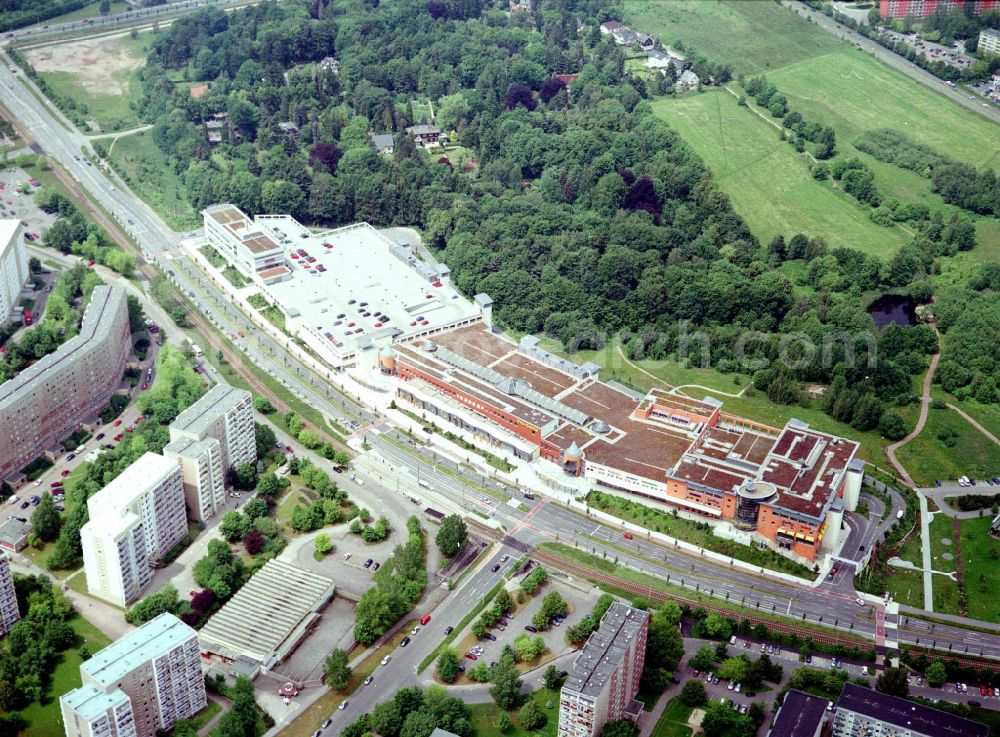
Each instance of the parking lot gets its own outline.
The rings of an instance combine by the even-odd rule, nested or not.
[[[34,197],[30,194],[22,194],[16,190],[19,186],[30,182],[31,176],[22,169],[17,167],[11,167],[0,171],[0,204],[0,218],[15,218],[28,223],[24,230],[33,234],[40,234],[50,226],[55,220],[53,215],[44,212],[34,203]],[[35,192],[37,188],[32,186],[30,191]]]
[[[921,39],[916,33],[904,34],[893,31],[883,31],[884,35],[896,43],[903,43],[914,49],[918,55],[922,56],[931,61],[942,62],[959,69],[969,68],[977,60],[973,57],[969,56],[964,53],[963,47],[957,44],[950,47],[937,43]]]
[[[527,597],[524,603],[516,606],[506,626],[500,625],[489,631],[497,640],[479,640],[471,633],[471,624],[453,643],[460,656],[467,656],[461,662],[469,669],[479,660],[489,664],[497,661],[503,646],[510,645],[518,634],[537,634],[525,631],[525,626],[531,626],[531,619],[540,610],[543,596],[553,590],[561,594],[568,604],[566,620],[560,624],[553,623],[547,631],[538,632],[544,639],[547,650],[539,662],[548,661],[574,651],[565,641],[565,631],[567,627],[577,622],[590,612],[598,595],[565,581],[551,572],[548,581],[531,597]],[[468,657],[472,647],[482,648],[482,652],[474,660]],[[538,661],[526,665],[531,668],[539,667]],[[471,683],[462,676],[459,682]],[[511,592],[516,601],[517,592]]]

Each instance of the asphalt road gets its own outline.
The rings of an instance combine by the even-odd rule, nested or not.
[[[804,16],[812,19],[817,26],[850,42],[860,44],[863,52],[871,54],[880,61],[948,98],[952,101],[996,123],[1000,123],[1000,108],[987,103],[985,107],[982,102],[969,100],[967,93],[950,87],[942,80],[926,71],[892,51],[848,28],[838,23],[828,16],[794,0],[783,0],[783,4]]]

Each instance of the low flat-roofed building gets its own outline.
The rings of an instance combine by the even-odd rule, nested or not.
[[[18,519],[11,517],[0,525],[0,548],[9,552],[18,552],[27,546],[27,539],[32,528],[30,522],[22,522]]]
[[[331,579],[272,558],[219,610],[213,615],[199,633],[202,650],[225,659],[271,668],[288,656],[308,633],[320,616],[320,612],[335,595],[335,584]]]
[[[106,406],[119,387],[132,346],[130,334],[125,291],[122,287],[101,285],[94,288],[78,334],[68,340],[54,352],[40,359],[12,379],[0,385],[0,475],[0,479],[17,477],[17,472],[77,430],[84,421],[99,414]]]
[[[468,301],[448,282],[448,267],[417,257],[410,244],[392,240],[366,222],[313,234],[288,215],[257,216],[261,229],[272,234],[275,240],[289,240],[284,253],[291,278],[262,286],[262,292],[283,312],[287,330],[302,339],[324,361],[336,367],[358,363],[363,352],[390,343],[434,334],[461,325],[482,321],[487,307]],[[372,362],[378,351],[371,350]]]
[[[902,698],[883,693],[851,683],[845,683],[836,704],[836,712],[833,724],[833,737],[853,737],[857,735],[873,735],[885,737],[987,737],[990,731],[989,726],[962,717]]]
[[[768,732],[766,737],[819,737],[827,712],[828,701],[824,698],[807,694],[792,688],[787,692],[781,705]]]
[[[616,601],[611,606],[601,620],[599,628],[589,638],[574,660],[561,691],[557,737],[594,737],[600,733],[607,722],[625,718],[636,722],[644,706],[635,697],[638,692],[643,669],[650,613]]]
[[[989,54],[1000,55],[1000,30],[987,28],[980,31],[977,48],[981,52]]]
[[[204,232],[207,240],[230,264],[248,278],[260,282],[269,283],[285,278],[289,275],[281,245],[264,232],[250,217],[231,204],[216,204],[203,209]],[[261,276],[266,272],[269,276]]]

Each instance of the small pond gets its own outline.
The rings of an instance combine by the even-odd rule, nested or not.
[[[917,323],[916,310],[917,303],[910,296],[887,294],[868,305],[867,310],[880,330],[894,323],[900,326],[912,326]]]

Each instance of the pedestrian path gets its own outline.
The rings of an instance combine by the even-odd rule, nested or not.
[[[926,497],[922,494],[918,493],[920,508],[921,530],[921,540],[923,568],[924,609],[933,613],[933,577],[930,542],[930,535],[929,528],[931,517]]]

